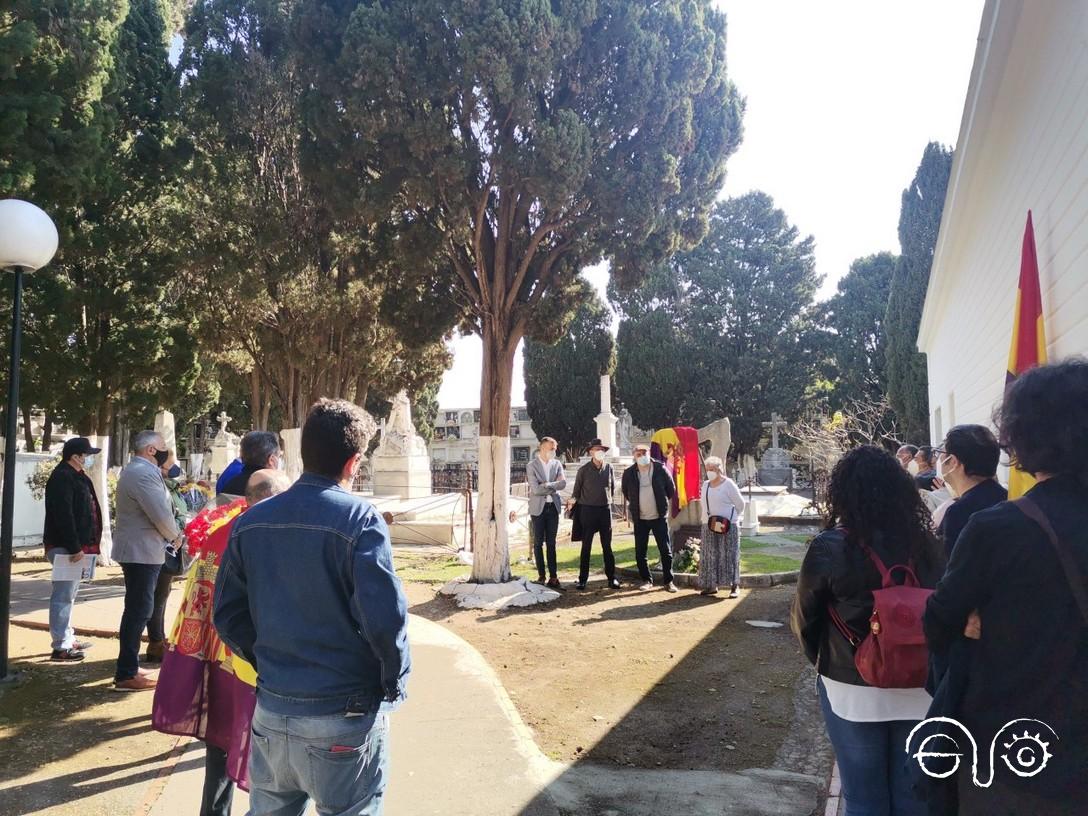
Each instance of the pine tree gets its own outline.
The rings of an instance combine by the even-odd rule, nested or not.
[[[592,3],[544,3],[519,0],[391,0],[383,3],[300,0],[298,20],[299,51],[307,63],[309,142],[307,165],[329,195],[337,218],[369,222],[398,216],[402,251],[425,257],[418,247],[439,251],[437,263],[405,268],[461,305],[464,328],[483,337],[480,476],[473,577],[486,582],[509,578],[506,532],[508,422],[514,352],[523,337],[538,338],[578,308],[576,279],[582,268],[609,258],[614,275],[633,283],[676,251],[692,247],[705,233],[707,214],[723,182],[726,159],[739,145],[742,103],[725,73],[725,17],[707,0],[604,0]]]

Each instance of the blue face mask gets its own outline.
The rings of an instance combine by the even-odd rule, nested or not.
[[[649,455],[644,455],[639,456],[636,460],[637,464],[641,466],[648,466],[651,460]]]
[[[84,457],[83,466],[84,470],[89,470],[93,468],[97,457],[93,454],[89,454]]]
[[[181,475],[182,471],[181,467],[177,463],[171,467],[167,473],[167,477],[171,479],[177,479]]]

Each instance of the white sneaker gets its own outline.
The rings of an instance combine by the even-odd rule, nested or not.
[[[674,583],[670,581],[665,586],[666,591],[670,593],[674,593],[678,592],[678,590]]]
[[[638,588],[642,591],[647,591],[652,590],[653,586],[652,582],[645,582]]]

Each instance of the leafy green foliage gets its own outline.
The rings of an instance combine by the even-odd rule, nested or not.
[[[526,402],[535,435],[539,438],[546,435],[557,439],[560,451],[575,457],[581,453],[594,435],[594,419],[599,411],[599,385],[601,375],[611,374],[615,364],[615,342],[611,333],[611,313],[596,295],[592,295],[580,309],[564,335],[553,346],[527,339],[524,348],[524,374]]]
[[[912,184],[903,192],[899,229],[901,250],[891,282],[886,317],[887,346],[886,350],[888,395],[892,407],[899,418],[901,431],[905,439],[917,442],[929,439],[928,379],[925,356],[917,351],[917,338],[952,162],[952,152],[936,143],[930,143],[926,148]]]
[[[730,418],[735,453],[754,453],[763,432],[762,423],[775,411],[788,420],[799,415],[806,392],[814,380],[817,346],[811,312],[819,280],[815,272],[812,238],[802,238],[766,193],[754,192],[721,202],[712,212],[708,238],[694,250],[676,255],[667,266],[667,273],[653,276],[644,288],[632,293],[613,292],[624,319],[619,340],[618,392],[640,427],[663,427],[682,423],[700,426],[722,417]]]
[[[725,74],[725,19],[704,0],[572,2],[401,0],[382,3],[300,0],[295,27],[309,83],[306,165],[328,194],[336,219],[368,221],[399,213],[398,246],[409,256],[436,260],[406,267],[424,291],[451,291],[462,311],[463,326],[481,334],[486,344],[482,434],[506,435],[510,371],[491,372],[491,366],[506,364],[523,335],[542,339],[578,307],[580,289],[572,284],[582,268],[609,257],[615,274],[632,282],[676,251],[692,246],[704,233],[707,213],[724,178],[724,164],[739,142],[742,104]],[[359,177],[373,181],[360,191]]]
[[[855,260],[847,274],[839,281],[836,293],[822,307],[820,317],[827,357],[826,376],[834,385],[828,399],[831,410],[839,410],[852,401],[875,403],[883,399],[886,389],[886,338],[884,325],[892,276],[897,262],[897,256],[884,252]]]

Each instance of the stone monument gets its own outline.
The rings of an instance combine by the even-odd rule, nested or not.
[[[617,418],[611,411],[611,399],[610,376],[606,374],[600,377],[600,397],[601,403],[600,412],[596,418],[597,437],[601,439],[603,444],[609,448],[609,458],[618,458],[616,434]]]
[[[167,450],[172,451],[177,455],[177,445],[175,423],[174,415],[169,411],[162,410],[155,415],[154,424],[154,430],[163,437]]]
[[[621,404],[616,428],[617,430],[617,444],[620,457],[627,457],[632,455],[632,417],[629,411]]]
[[[87,474],[91,481],[98,499],[101,513],[102,532],[98,562],[101,565],[112,565],[112,529],[109,504],[108,471],[110,436],[106,435],[89,437],[92,446],[102,449],[100,453],[96,455],[94,463]]]
[[[403,499],[414,499],[432,495],[431,474],[431,464],[425,441],[418,434],[412,422],[410,403],[406,393],[403,389],[391,400],[392,408],[378,447],[371,458],[374,496],[397,496]]]
[[[758,475],[759,482],[763,485],[784,485],[788,487],[792,487],[792,476],[791,457],[789,453],[779,447],[778,433],[780,428],[785,428],[786,424],[777,413],[772,413],[771,421],[762,423],[764,428],[770,428],[771,434],[771,446],[765,450],[761,459]]]
[[[731,444],[731,424],[729,418],[721,418],[698,430],[698,435],[700,446],[705,442],[710,442],[709,455],[716,456],[726,462]]]
[[[227,425],[232,419],[222,410],[216,420],[220,423],[220,428],[212,444],[209,468],[211,479],[215,480],[222,474],[230,463],[238,457],[238,438],[227,430]]]

